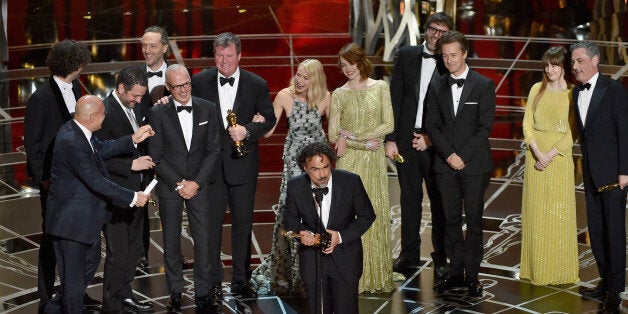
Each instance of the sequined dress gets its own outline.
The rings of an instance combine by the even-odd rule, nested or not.
[[[332,95],[332,103],[329,122],[329,136],[331,142],[337,142],[339,130],[349,130],[356,136],[356,140],[347,140],[347,149],[343,156],[337,160],[336,168],[346,170],[360,175],[368,195],[372,203],[377,216],[375,222],[362,237],[362,241],[364,253],[364,269],[359,284],[358,292],[379,292],[390,291],[394,290],[392,263],[390,210],[386,159],[383,142],[377,151],[365,150],[365,144],[368,139],[377,138],[383,140],[384,136],[393,130],[393,115],[389,88],[386,82],[378,80],[366,90],[352,90],[342,87],[335,90]]]
[[[541,84],[537,83],[531,88],[523,123],[524,139],[526,148],[522,207],[521,278],[529,279],[534,285],[563,284],[579,282],[578,273],[579,269],[578,260],[574,166],[572,154],[573,139],[572,137],[574,108],[570,89],[563,91],[546,89],[535,109],[533,103]],[[533,138],[540,149],[545,152],[555,148],[559,153],[542,172],[534,168],[536,160],[528,145]]]
[[[302,173],[297,163],[297,154],[301,148],[311,143],[319,141],[327,142],[322,130],[321,114],[316,109],[308,111],[308,104],[295,99],[288,120],[289,129],[284,145],[283,158],[284,162],[279,201],[275,208],[276,219],[273,231],[273,239],[271,253],[253,273],[251,282],[258,287],[258,293],[263,294],[273,293],[277,295],[304,295],[304,290],[299,273],[299,257],[298,252],[299,242],[282,236],[280,231],[284,229],[284,209],[286,197],[287,184],[290,179]]]

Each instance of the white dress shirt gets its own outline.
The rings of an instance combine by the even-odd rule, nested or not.
[[[436,60],[433,58],[429,58],[421,57],[422,61],[420,77],[420,84],[419,97],[417,107],[417,113],[415,121],[415,128],[422,128],[423,117],[424,107],[424,102],[428,87],[433,75],[434,71],[436,68]],[[425,41],[423,45],[425,53],[434,54],[426,50]]]
[[[451,87],[453,102],[454,115],[457,115],[457,111],[459,106],[460,99],[464,86],[465,85],[458,87],[457,84],[452,84]],[[455,79],[466,79],[467,76],[469,71],[469,66],[465,65],[466,68],[464,72],[458,77],[457,77],[452,74],[451,77]]]
[[[332,196],[332,183],[333,175],[330,175],[330,178],[327,184],[328,189],[328,193],[325,195],[323,195],[322,205],[320,211],[317,207],[317,213],[321,217],[324,227],[327,228],[330,213]],[[343,242],[339,232],[338,231],[339,240],[339,244]],[[316,186],[312,184],[312,188],[316,188]]]
[[[225,128],[229,128],[229,123],[226,118],[227,116],[227,111],[231,109],[232,111],[239,84],[240,69],[238,68],[235,73],[230,77],[234,77],[234,83],[232,87],[229,83],[227,83],[221,86],[220,81],[220,77],[228,78],[218,72],[218,78],[216,83],[218,87],[218,97],[219,95],[221,113],[223,121]]]
[[[148,78],[148,92],[150,93],[154,87],[160,85],[164,85],[165,87],[165,74],[167,67],[166,63],[164,62],[163,61],[161,68],[156,71],[153,71],[150,67],[146,66],[146,71],[149,72],[157,72],[161,71],[162,72],[162,76],[160,77],[156,75],[151,76],[153,77]]]
[[[593,91],[597,82],[599,75],[598,71],[587,83],[591,84],[590,88],[579,91],[578,98],[578,108],[582,122],[583,126],[585,126],[586,119],[591,99]]]
[[[193,134],[193,112],[188,112],[183,110],[177,113],[180,123],[181,128],[183,133],[187,149],[190,150],[191,143],[191,139]],[[182,106],[178,101],[174,101],[175,106]],[[191,100],[184,106],[192,106],[192,102]]]
[[[67,107],[70,114],[74,113],[75,111],[76,103],[76,99],[72,89],[73,85],[70,83],[66,83],[56,76],[53,76],[54,81],[55,81],[60,89],[62,95],[66,106]]]

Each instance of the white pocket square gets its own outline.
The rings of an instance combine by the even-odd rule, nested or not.
[[[202,125],[209,123],[207,122],[209,121],[206,121],[202,122],[198,124],[199,126]]]
[[[478,102],[465,102],[465,104],[478,104]]]

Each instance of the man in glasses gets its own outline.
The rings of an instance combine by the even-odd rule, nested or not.
[[[439,53],[438,42],[443,34],[454,28],[454,20],[442,11],[429,16],[424,26],[425,40],[421,46],[408,46],[400,48],[396,59],[390,86],[395,125],[394,131],[386,136],[386,155],[390,158],[399,153],[406,160],[402,163],[397,163],[398,175],[401,193],[400,197],[401,213],[401,252],[393,265],[394,271],[408,274],[419,266],[421,241],[420,230],[422,216],[423,184],[425,180],[430,203],[432,222],[432,242],[434,251],[432,255],[435,279],[443,279],[447,272],[444,244],[444,221],[440,197],[434,180],[433,167],[435,153],[430,140],[424,129],[425,108],[424,102],[430,82],[433,78],[448,72]]]
[[[185,285],[180,254],[181,250],[180,243],[183,206],[187,209],[190,231],[194,244],[194,287],[196,308],[203,310],[211,310],[220,306],[209,297],[210,289],[209,275],[210,269],[209,258],[210,220],[216,219],[210,216],[209,207],[211,201],[209,191],[210,182],[215,180],[211,175],[218,161],[220,152],[217,110],[214,104],[206,100],[191,96],[191,85],[189,73],[185,67],[179,64],[169,65],[166,71],[166,87],[172,95],[167,104],[150,108],[149,120],[156,134],[147,147],[153,160],[158,178],[157,193],[159,201],[159,213],[162,223],[166,277],[170,298],[166,306],[168,311],[180,311],[182,293]]]

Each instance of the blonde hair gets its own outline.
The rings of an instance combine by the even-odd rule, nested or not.
[[[307,91],[308,110],[313,110],[318,108],[318,104],[321,103],[328,93],[326,82],[326,77],[321,62],[315,59],[306,59],[299,64],[299,68],[303,68],[307,74],[310,81],[310,86]],[[296,88],[296,80],[294,76],[290,81],[289,89],[290,93],[294,95]]]

